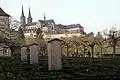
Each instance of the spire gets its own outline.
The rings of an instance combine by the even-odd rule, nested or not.
[[[45,11],[44,14],[44,21],[46,21]]]
[[[29,11],[27,21],[28,24],[31,24],[32,22],[31,11],[30,13],[30,8],[29,6]]]
[[[24,26],[26,23],[26,19],[24,15],[23,4],[22,6],[22,11],[20,19],[21,25],[22,26]]]
[[[32,18],[31,17],[30,6],[29,9],[28,18]]]
[[[21,17],[24,17],[24,13],[23,6],[22,4],[22,10]]]

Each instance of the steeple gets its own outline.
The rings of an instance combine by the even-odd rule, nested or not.
[[[23,4],[22,6],[22,10],[21,17],[26,17],[24,15]]]
[[[27,21],[28,24],[32,23],[32,19],[30,10],[30,6],[29,8],[29,11]]]
[[[44,21],[46,21],[45,11],[44,14]]]
[[[32,18],[31,17],[30,6],[29,9],[28,18]]]
[[[23,5],[22,7],[22,11],[20,19],[21,25],[21,26],[25,26],[26,24],[26,19],[24,15]]]

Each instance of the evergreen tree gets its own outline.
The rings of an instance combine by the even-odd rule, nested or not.
[[[42,35],[42,32],[40,28],[38,28],[36,32],[36,36],[41,35]]]
[[[25,38],[24,33],[21,27],[18,29],[18,38],[22,38],[21,39]]]
[[[38,28],[36,32],[36,42],[39,44],[40,52],[43,56],[44,53],[46,53],[46,44],[43,37],[42,32],[40,28]]]

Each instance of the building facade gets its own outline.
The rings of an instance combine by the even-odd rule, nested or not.
[[[53,19],[47,20],[46,19],[45,12],[44,15],[44,19],[43,20],[39,20],[36,22],[31,21],[33,20],[31,15],[30,8],[29,9],[27,21],[26,23],[26,18],[24,14],[23,5],[22,7],[22,11],[20,19],[21,25],[21,26],[23,29],[25,35],[35,34],[33,35],[35,35],[38,28],[40,28],[43,33],[43,34],[47,35],[50,34],[48,35],[52,34],[50,35],[57,34],[70,33],[68,34],[72,33],[70,34],[79,33],[82,31],[83,33],[84,29],[80,24],[63,25],[61,24],[56,24],[54,20]]]
[[[64,33],[68,33],[71,34],[69,33],[73,34],[78,33],[82,33],[80,32],[85,30],[84,29],[80,24],[76,24],[66,25],[59,24],[55,26],[59,27],[58,28],[58,33],[60,34]]]
[[[3,41],[7,38],[9,38],[9,30],[8,32],[9,28],[9,19],[10,15],[9,15],[5,12],[1,9],[3,8],[0,8],[0,42],[5,42]]]
[[[0,9],[0,56],[11,56],[11,50],[10,50],[9,46],[6,45],[7,40],[10,38],[9,29],[9,20],[10,14],[9,16],[6,12],[5,13],[1,7]]]
[[[9,15],[6,13],[0,8],[0,28],[8,28],[9,24]]]

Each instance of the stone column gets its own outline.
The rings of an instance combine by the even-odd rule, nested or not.
[[[30,47],[30,64],[38,64],[39,63],[38,56],[39,56],[38,53],[39,52],[38,49],[38,45],[36,44],[32,44]]]
[[[48,41],[48,69],[51,70],[58,70],[62,69],[61,56],[61,40],[57,39],[53,39],[55,40]]]
[[[8,47],[7,52],[7,56],[11,56],[11,51]]]
[[[3,56],[3,47],[0,47],[0,56]]]
[[[7,56],[7,48],[5,46],[3,49],[3,56]]]
[[[22,47],[21,50],[21,60],[23,61],[27,61],[28,60],[27,57],[27,47]]]

